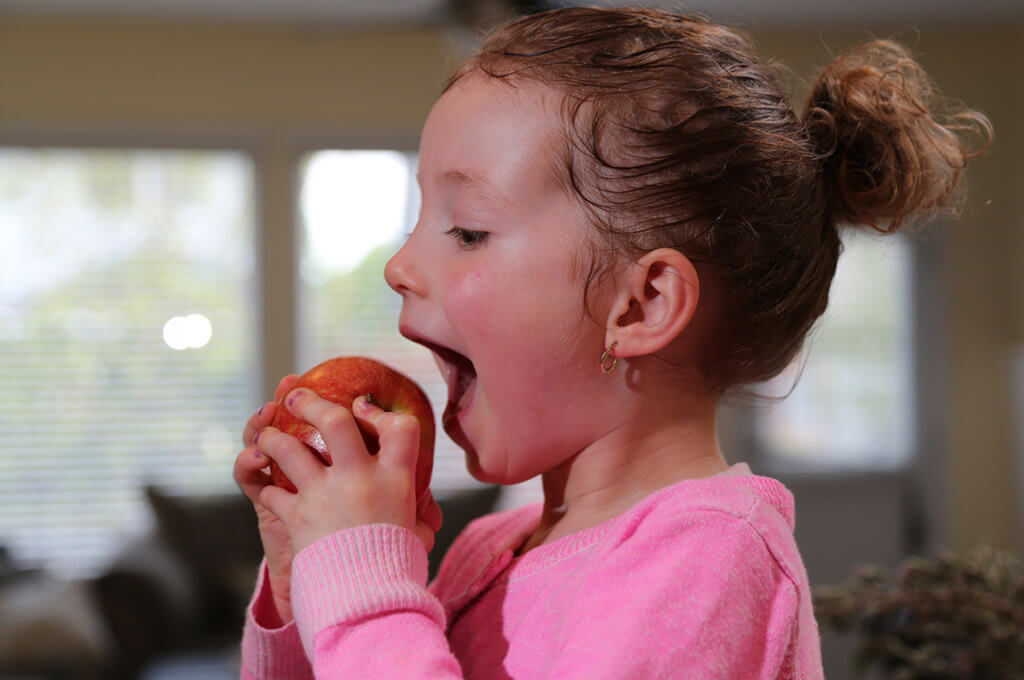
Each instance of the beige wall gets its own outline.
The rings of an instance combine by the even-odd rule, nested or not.
[[[405,139],[412,144],[449,68],[449,41],[441,33],[422,30],[347,32],[338,29],[79,21],[49,21],[7,18],[0,22],[0,143],[58,138],[115,140],[124,132],[142,139],[230,139],[232,135],[267,161],[260,184],[270,243],[293,209],[289,160],[310,140]],[[1024,208],[1024,145],[1020,135],[1024,111],[1024,26],[931,28],[921,25],[917,53],[945,92],[987,112],[998,130],[995,147],[970,170],[970,202],[963,219],[941,234],[947,246],[945,278],[948,334],[944,341],[950,358],[949,486],[950,544],[961,550],[983,540],[1010,547],[1016,541],[1012,419],[1009,404],[1008,358],[1024,337],[1024,267],[1024,238],[1020,234]],[[807,77],[828,59],[828,53],[866,35],[867,31],[757,31],[764,54],[778,58]],[[285,373],[293,347],[275,328],[290,315],[291,300],[280,296],[281,282],[292,273],[285,264],[265,270],[264,306],[270,311],[264,325],[269,358],[263,368],[268,377]],[[288,261],[288,241],[281,241],[280,261]],[[873,34],[886,35],[885,27],[871,26]]]
[[[968,176],[969,198],[962,217],[934,236],[943,239],[945,252],[946,337],[933,340],[947,343],[950,422],[946,426],[949,439],[949,545],[963,550],[985,541],[1012,548],[1019,539],[1013,422],[1010,401],[1010,362],[1014,348],[1024,340],[1024,197],[1024,30],[1024,26],[988,27],[940,27],[923,24],[913,29],[872,26],[866,30],[761,31],[757,33],[763,55],[779,59],[802,77],[810,78],[834,53],[869,36],[895,36],[915,47],[915,54],[946,96],[957,98],[989,115],[997,134],[990,151],[971,165]]]
[[[374,130],[417,130],[441,86],[446,70],[447,42],[436,32],[417,30],[361,32],[324,28],[274,28],[246,26],[84,21],[50,22],[8,18],[0,22],[0,122],[11,123],[117,126],[126,125],[301,131],[369,129]]]

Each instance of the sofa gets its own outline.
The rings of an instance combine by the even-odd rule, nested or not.
[[[103,572],[92,578],[71,581],[59,579],[39,570],[18,568],[0,554],[0,680],[182,680],[215,680],[238,677],[238,648],[245,607],[251,594],[262,552],[251,504],[239,493],[211,496],[178,496],[153,485],[145,487],[145,496],[154,518],[153,529],[146,535],[126,543]],[[467,522],[496,508],[500,494],[499,486],[486,486],[437,497],[445,519],[429,558],[432,577],[445,551]]]

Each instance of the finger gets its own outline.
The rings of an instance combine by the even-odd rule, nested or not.
[[[351,411],[347,408],[321,398],[310,389],[300,388],[288,393],[284,403],[291,413],[319,431],[331,456],[333,466],[344,468],[362,464],[371,464],[372,460]]]
[[[296,438],[273,427],[267,427],[259,432],[256,441],[259,451],[275,461],[284,473],[298,489],[319,478],[323,473],[325,466],[311,449]]]
[[[279,519],[287,525],[290,518],[298,501],[298,496],[274,485],[269,485],[262,488],[258,495],[258,502],[265,507]]]
[[[385,411],[364,396],[360,396],[353,402],[353,414],[360,422],[370,426],[377,433],[380,445],[379,459],[381,464],[392,469],[415,469],[419,448],[419,436],[420,424],[415,415]]]
[[[237,484],[244,494],[250,501],[257,502],[261,488],[273,483],[271,477],[264,470],[269,463],[269,459],[258,450],[251,448],[246,448],[236,457],[233,474]]]
[[[288,374],[279,381],[274,393],[274,401],[279,402],[285,394],[287,394],[292,388],[299,378],[298,374]]]
[[[246,447],[251,447],[259,430],[269,425],[273,418],[277,405],[273,402],[268,402],[262,406],[251,416],[243,430],[243,442]]]

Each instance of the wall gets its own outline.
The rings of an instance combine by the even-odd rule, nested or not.
[[[960,219],[922,237],[940,240],[944,268],[942,277],[945,335],[924,341],[943,344],[948,363],[945,379],[949,417],[945,425],[949,462],[933,461],[945,468],[948,497],[948,546],[962,551],[983,541],[1013,548],[1018,538],[1016,527],[1022,515],[1016,499],[1014,460],[1014,423],[1011,411],[1010,361],[1024,334],[1024,267],[1024,237],[1021,232],[1024,219],[1024,167],[1022,135],[1024,116],[1024,26],[919,26],[873,27],[862,29],[786,31],[760,30],[756,32],[762,54],[780,60],[800,76],[810,80],[842,48],[872,36],[897,38],[914,47],[914,53],[944,93],[988,114],[997,134],[990,151],[971,164],[968,173],[968,202]],[[923,464],[929,465],[927,450]]]
[[[176,128],[273,130],[279,132],[360,129],[417,131],[446,74],[447,43],[440,34],[427,30],[347,31],[339,27],[274,27],[116,21],[51,21],[9,18],[0,23],[0,122],[36,125],[172,127]]]

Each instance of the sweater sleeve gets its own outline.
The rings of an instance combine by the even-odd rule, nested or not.
[[[260,568],[254,596],[246,612],[241,649],[241,680],[312,680],[313,675],[311,666],[302,648],[297,626],[294,621],[277,628],[271,628],[263,625],[269,618],[268,613],[274,606],[265,561]]]
[[[378,524],[340,531],[309,546],[297,555],[293,563],[292,601],[302,645],[311,660],[315,677],[319,680],[350,678],[399,678],[450,679],[462,677],[459,665],[450,649],[446,635],[444,610],[439,600],[426,590],[427,570],[427,552],[413,532],[395,525]]]
[[[743,518],[719,511],[691,511],[682,515],[644,524],[644,531],[625,536],[587,571],[572,597],[563,631],[562,651],[545,676],[576,680],[661,678],[668,679],[788,679],[802,677],[793,671],[799,591],[779,564],[761,534]]]

